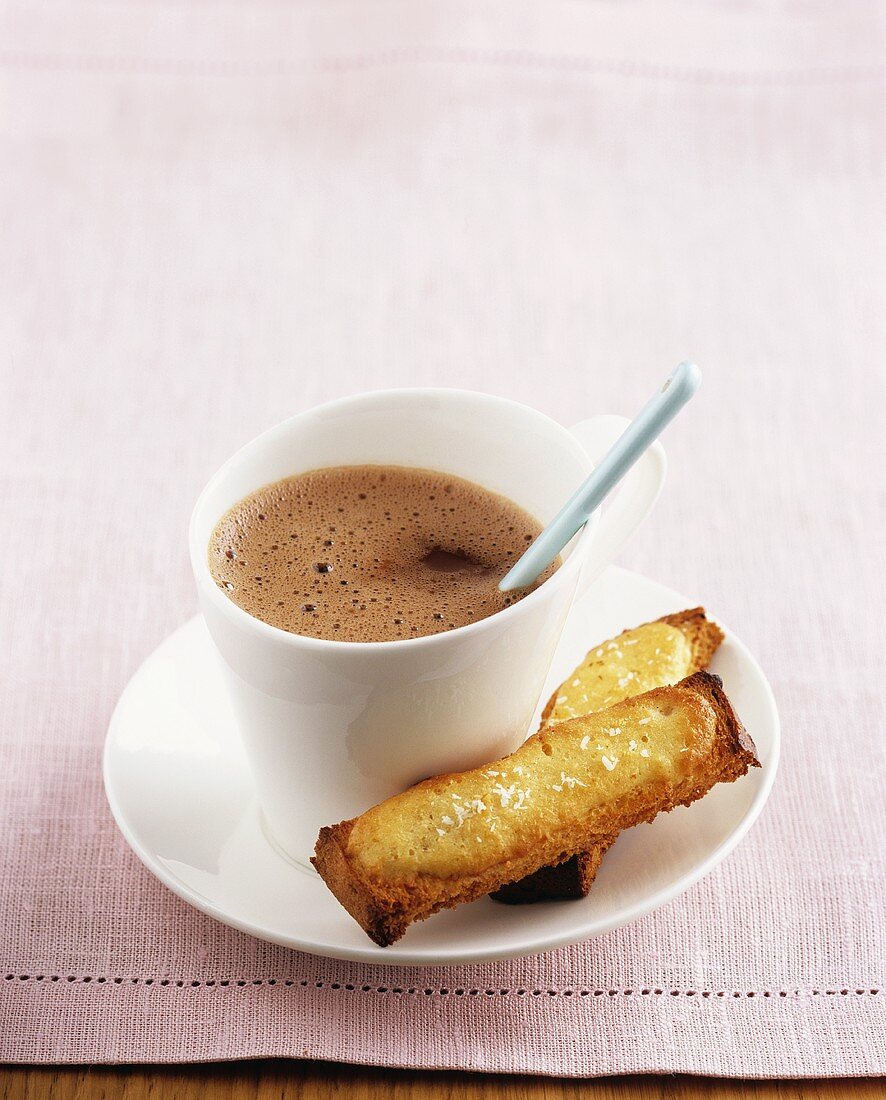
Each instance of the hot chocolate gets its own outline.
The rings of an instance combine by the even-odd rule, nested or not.
[[[392,641],[443,632],[485,618],[521,598],[526,592],[500,593],[497,583],[541,530],[541,524],[511,501],[465,480],[443,473],[406,467],[365,465],[314,470],[267,485],[237,503],[219,522],[209,543],[209,565],[215,581],[247,613],[283,630],[318,638],[356,642]]]

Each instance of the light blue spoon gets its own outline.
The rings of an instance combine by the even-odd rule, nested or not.
[[[695,393],[701,380],[699,368],[690,362],[682,362],[658,392],[649,400],[581,486],[503,578],[498,587],[502,592],[527,587],[535,582],[589,518],[594,511]]]

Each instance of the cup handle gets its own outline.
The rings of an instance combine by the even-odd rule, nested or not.
[[[663,486],[667,467],[666,454],[660,442],[655,440],[625,477],[621,485],[603,508],[579,582],[578,595],[582,595],[605,567],[612,562],[630,537],[650,512]],[[600,415],[580,422],[569,429],[582,445],[591,459],[596,465],[631,422],[626,418],[614,415]]]

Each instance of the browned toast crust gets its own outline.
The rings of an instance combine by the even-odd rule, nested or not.
[[[698,666],[698,670],[705,670],[725,637],[721,628],[714,622],[706,618],[705,607],[697,607],[662,617],[658,621],[681,630],[690,642],[693,653],[693,662]]]
[[[322,828],[319,834],[312,863],[342,905],[374,941],[382,945],[394,941],[389,938],[398,927],[396,907],[394,903],[386,905],[376,900],[372,892],[361,883],[348,862],[345,848],[354,822],[346,821],[334,826]],[[402,924],[403,932],[408,925],[407,921]],[[393,938],[400,938],[401,931]]]
[[[525,879],[505,886],[490,895],[494,900],[508,904],[523,904],[544,900],[571,900],[586,897],[595,879],[604,855],[614,841],[614,837],[603,845],[589,849],[553,867],[544,867]],[[693,671],[705,670],[724,637],[719,625],[707,619],[704,607],[696,607],[668,615],[653,621],[666,624],[680,630],[691,646],[692,652]],[[557,688],[551,696],[542,714],[542,724],[547,721],[554,709],[561,688]],[[623,631],[620,637],[643,627]]]
[[[660,812],[696,801],[718,782],[734,780],[758,763],[753,744],[734,712],[718,678],[700,671],[673,687],[655,689],[623,705],[633,707],[639,699],[672,709],[682,707],[686,723],[701,722],[699,715],[711,713],[700,701],[713,707],[714,720],[710,743],[700,755],[689,754],[683,774],[651,793],[641,783],[614,804],[598,809],[593,821],[562,820],[525,850],[519,844],[504,850],[492,865],[478,857],[451,876],[421,871],[423,854],[408,875],[395,870],[381,875],[365,871],[360,852],[351,846],[353,827],[371,814],[374,821],[396,815],[403,799],[432,797],[453,781],[472,782],[479,771],[432,778],[374,808],[359,818],[321,829],[312,862],[332,892],[375,942],[384,947],[396,941],[410,924],[440,910],[471,901],[535,872],[547,864],[557,864],[604,842],[622,829],[653,819]],[[550,756],[549,746],[560,738],[582,732],[586,720],[581,718],[542,730],[526,743]],[[500,763],[514,765],[525,746]]]

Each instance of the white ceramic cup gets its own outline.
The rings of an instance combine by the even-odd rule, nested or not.
[[[526,736],[566,617],[580,584],[582,589],[608,564],[653,505],[665,475],[664,451],[656,443],[630,472],[612,503],[573,539],[556,574],[520,601],[483,620],[437,635],[376,643],[321,640],[288,633],[252,617],[224,595],[211,576],[207,552],[211,534],[222,515],[246,495],[271,482],[312,469],[353,464],[392,464],[446,471],[508,497],[546,524],[627,424],[621,417],[598,417],[568,430],[532,408],[482,393],[442,389],[400,389],[349,397],[294,416],[245,445],[214,475],[198,499],[190,522],[190,553],[202,611],[217,649],[270,838],[294,861],[306,862],[321,826],[348,818],[426,776],[476,766],[513,750]]]

